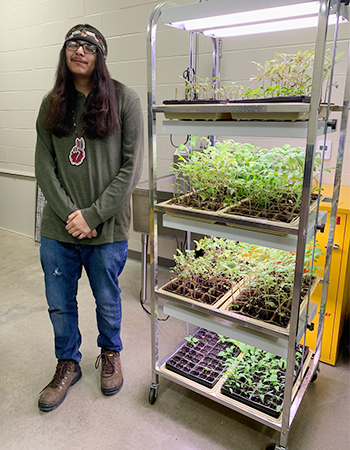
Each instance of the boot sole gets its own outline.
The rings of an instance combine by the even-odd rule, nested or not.
[[[65,394],[64,395],[60,400],[59,402],[55,403],[42,403],[38,402],[38,406],[41,411],[45,412],[49,412],[57,408],[64,400],[65,399],[68,392],[69,388],[75,384],[81,379],[82,375],[81,369],[80,371],[72,381],[70,385],[68,387]]]
[[[115,394],[119,392],[123,385],[123,380],[122,378],[121,384],[115,387],[107,389],[101,387],[101,392],[106,396],[110,396]]]

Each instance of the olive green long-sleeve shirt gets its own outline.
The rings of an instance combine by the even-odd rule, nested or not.
[[[37,120],[37,139],[35,157],[35,172],[37,181],[47,201],[43,213],[41,229],[42,236],[63,242],[95,245],[125,240],[129,238],[130,216],[130,203],[131,195],[140,178],[143,161],[143,117],[139,98],[133,90],[123,85],[120,90],[119,107],[121,126],[112,134],[100,139],[90,139],[84,136],[85,142],[85,150],[76,139],[72,123],[72,133],[66,137],[59,138],[43,128],[43,120],[48,101],[47,97],[43,100]],[[77,210],[81,210],[83,216],[91,230],[96,229],[98,234],[96,238],[79,240],[70,235],[65,228],[68,215]],[[86,97],[77,90],[76,124],[78,137],[82,138],[82,126],[80,118],[85,108]]]

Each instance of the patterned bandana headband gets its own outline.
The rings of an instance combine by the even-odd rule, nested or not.
[[[82,30],[76,30],[71,33],[72,34],[67,35],[65,39],[65,44],[67,41],[74,40],[82,40],[88,42],[97,46],[100,50],[105,60],[107,57],[107,50],[101,38],[96,34],[92,32],[85,29],[80,29]]]

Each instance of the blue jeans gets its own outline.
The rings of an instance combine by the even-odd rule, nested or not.
[[[77,302],[78,282],[82,273],[82,267],[85,268],[96,303],[96,309],[97,325],[99,333],[97,340],[97,346],[120,352],[123,348],[120,336],[121,320],[122,316],[120,292],[118,278],[126,263],[128,247],[128,241],[124,241],[97,245],[75,244],[65,243],[42,237],[40,251],[41,262],[45,277],[45,286],[50,318],[53,325],[55,338],[55,352],[57,359],[71,359],[79,363],[82,356],[79,350],[81,343],[81,336],[78,325],[78,306]]]

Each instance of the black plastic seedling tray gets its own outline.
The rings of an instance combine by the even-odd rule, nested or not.
[[[222,343],[216,333],[201,328],[192,335],[192,338],[197,338],[198,340],[195,345],[185,340],[182,346],[166,361],[166,368],[171,371],[202,385],[208,388],[213,388],[221,376],[225,369],[223,362],[224,358],[218,356],[219,352],[225,350],[227,344]],[[237,354],[240,352],[237,347]]]

